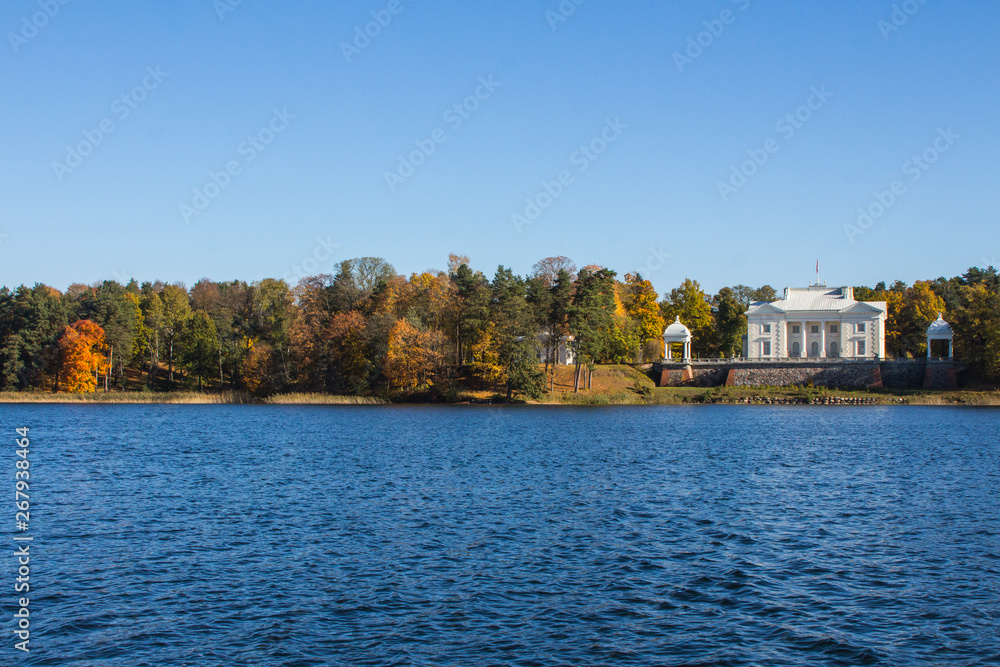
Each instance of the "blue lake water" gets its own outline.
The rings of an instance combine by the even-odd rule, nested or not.
[[[7,440],[3,495],[14,497],[14,427],[31,428],[31,654],[14,651],[14,503],[0,559],[0,599],[4,615],[0,664],[75,665],[967,665],[1000,664],[1000,410],[920,407],[726,407],[599,408],[168,406],[42,406],[0,405],[0,432]]]

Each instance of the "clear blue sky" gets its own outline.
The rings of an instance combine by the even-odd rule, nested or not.
[[[402,274],[445,266],[448,252],[467,254],[490,277],[501,262],[524,275],[539,258],[555,255],[648,275],[662,294],[690,276],[712,291],[730,284],[804,285],[813,277],[817,257],[830,285],[952,276],[1000,255],[996,195],[999,181],[1000,5],[966,0],[793,3],[757,0],[688,3],[584,1],[564,18],[556,1],[377,0],[360,2],[196,0],[113,2],[6,0],[0,6],[0,134],[0,285],[44,282],[59,288],[111,278],[176,281],[287,276],[297,266],[328,272],[339,259],[371,255],[388,258]],[[236,172],[201,210],[185,216],[181,207],[207,203],[194,196],[232,161]],[[435,149],[407,178],[386,183],[401,158],[430,141]],[[891,192],[895,181],[898,196],[858,234],[848,232],[862,206],[880,212],[876,192]],[[546,209],[519,231],[511,218],[539,196]],[[731,173],[753,154],[768,159],[743,183]],[[377,35],[344,55],[373,14],[388,25],[367,27]],[[464,116],[447,112],[478,91]],[[927,151],[934,164],[907,163]],[[805,121],[777,123],[797,111]],[[577,152],[591,142],[600,155]],[[82,142],[83,157],[66,156]],[[543,182],[559,195],[548,201]]]

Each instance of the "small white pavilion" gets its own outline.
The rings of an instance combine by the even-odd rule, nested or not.
[[[947,341],[947,353],[946,358],[950,359],[953,358],[953,345],[954,333],[949,323],[944,320],[940,312],[937,318],[928,328],[927,333],[927,357],[932,358],[932,341],[940,340]]]
[[[690,362],[691,358],[691,347],[692,335],[689,329],[681,323],[678,316],[673,323],[668,326],[665,331],[663,336],[665,353],[665,359],[670,362],[673,358],[672,344],[677,343],[683,343],[681,362]]]

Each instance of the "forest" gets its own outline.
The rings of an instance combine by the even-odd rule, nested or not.
[[[540,260],[526,277],[499,266],[492,277],[470,267],[468,256],[449,255],[448,270],[401,275],[383,258],[365,257],[340,261],[334,273],[306,277],[293,286],[274,278],[254,282],[201,280],[189,288],[182,283],[105,281],[91,285],[73,284],[63,292],[42,284],[0,289],[0,390],[54,392],[220,390],[239,389],[260,397],[289,391],[353,395],[382,395],[419,391],[446,393],[461,385],[490,388],[501,394],[539,397],[554,369],[548,362],[561,339],[575,352],[574,390],[585,390],[595,364],[656,362],[663,354],[663,328],[677,316],[692,330],[694,353],[701,358],[739,356],[749,303],[777,299],[775,288],[734,285],[708,295],[695,280],[687,279],[661,297],[647,278],[629,272],[621,279],[609,268],[591,265],[579,269],[565,256]],[[890,357],[923,357],[926,327],[942,312],[954,328],[956,356],[980,382],[1000,381],[1000,277],[993,266],[950,278],[855,287],[855,298],[888,302],[886,344]]]

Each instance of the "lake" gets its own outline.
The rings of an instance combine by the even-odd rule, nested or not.
[[[0,427],[7,440],[4,484],[14,496],[15,427],[30,426],[30,529],[15,532],[13,502],[0,567],[5,636],[0,662],[42,665],[882,665],[1000,664],[1000,411],[993,409],[913,407],[386,407],[2,405]],[[31,535],[30,655],[14,650],[17,566],[13,536]]]

